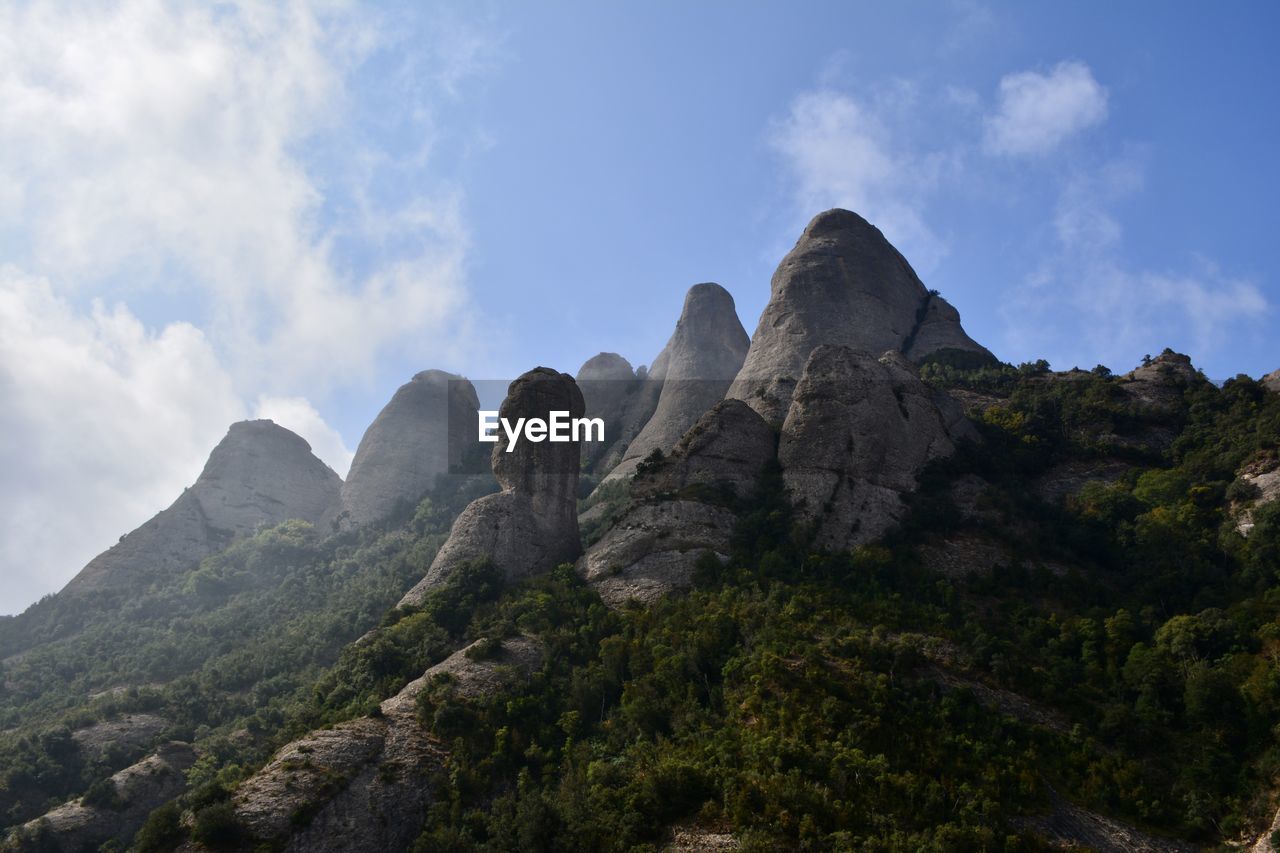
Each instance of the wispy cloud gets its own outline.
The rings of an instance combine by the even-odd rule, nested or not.
[[[922,273],[934,269],[946,253],[946,245],[922,215],[926,200],[945,171],[955,166],[954,151],[917,149],[898,121],[914,111],[915,89],[911,84],[900,82],[881,91],[876,97],[863,99],[830,88],[801,93],[792,102],[787,116],[773,123],[769,137],[770,146],[781,156],[797,209],[805,218],[831,206],[855,210],[881,228]]]
[[[1062,62],[1047,73],[1024,71],[1006,75],[999,83],[996,112],[987,119],[985,131],[985,147],[989,153],[1013,156],[1042,156],[1051,152],[1069,138],[1104,121],[1107,116],[1108,96],[1106,89],[1097,82],[1088,66],[1080,62]]]
[[[1251,333],[1263,328],[1272,307],[1256,282],[1226,274],[1210,259],[1196,254],[1156,271],[1126,261],[1123,227],[1114,210],[1119,202],[1143,188],[1144,176],[1140,161],[1132,155],[1074,175],[1061,189],[1053,218],[1053,247],[1027,279],[1011,292],[1004,307],[1007,348],[1024,357],[1047,357],[1059,368],[1101,362],[1120,370],[1132,366],[1143,353],[1170,345],[1202,360],[1221,349],[1235,335]]]

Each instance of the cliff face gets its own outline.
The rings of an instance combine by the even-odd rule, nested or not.
[[[674,333],[654,364],[648,380],[660,384],[656,406],[643,428],[629,444],[620,462],[607,479],[616,480],[634,474],[637,465],[655,449],[667,452],[701,416],[722,399],[731,381],[741,367],[750,342],[737,316],[732,296],[718,284],[704,283],[693,286],[688,293]]]
[[[234,539],[251,533],[260,526],[269,526],[294,518],[321,525],[335,518],[340,504],[341,478],[311,453],[309,444],[304,439],[266,419],[234,423],[223,440],[215,447],[198,479],[168,508],[125,537],[118,544],[92,560],[64,589],[74,595],[127,586],[131,581],[158,571],[173,571],[187,568],[224,548]]]
[[[989,352],[971,339],[960,326],[958,312],[943,299],[927,290],[903,257],[874,226],[851,211],[835,209],[816,216],[773,275],[770,300],[762,314],[741,369],[728,392],[729,397],[744,400],[771,423],[780,424],[809,355],[820,345],[837,345],[872,353],[899,351],[916,361],[936,351],[958,350],[994,360]]]
[[[366,431],[358,447],[342,492],[343,507],[350,521],[361,524],[380,520],[402,503],[415,504],[433,485],[437,477],[460,463],[462,455],[475,434],[479,404],[474,387],[465,378],[437,370],[428,370],[419,373],[399,388]]]

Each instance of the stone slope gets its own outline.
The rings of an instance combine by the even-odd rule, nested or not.
[[[577,563],[577,571],[595,587],[607,605],[618,606],[632,600],[648,603],[672,591],[690,587],[697,561],[708,553],[722,560],[728,556],[730,537],[737,519],[731,503],[750,494],[764,466],[775,456],[776,434],[751,408],[739,401],[726,399],[707,412],[677,444],[671,455],[654,464],[641,466],[631,486],[632,501],[617,520]]]
[[[615,480],[633,475],[637,465],[653,450],[669,451],[698,419],[721,399],[741,367],[750,342],[738,318],[732,296],[718,284],[704,283],[693,286],[688,292],[674,332],[650,371],[648,381],[661,383],[656,406],[644,426],[627,447],[620,462],[606,479]]]
[[[472,501],[459,516],[423,579],[402,598],[400,606],[418,605],[429,591],[444,583],[459,567],[472,560],[489,560],[502,570],[509,581],[576,559],[581,550],[577,514],[577,495],[581,442],[518,441],[512,452],[507,452],[507,436],[499,429],[499,441],[494,444],[491,457],[493,471],[503,491]],[[571,376],[540,366],[511,382],[499,416],[513,423],[520,418],[548,418],[550,411],[568,411],[571,418],[584,416],[583,396]]]
[[[928,462],[954,453],[956,439],[973,436],[972,428],[949,397],[926,386],[901,354],[892,351],[877,359],[870,354],[839,346],[820,346],[811,354],[793,394],[781,431],[778,458],[800,521],[810,526],[815,546],[839,552],[877,539],[903,519],[906,509],[901,496],[915,489],[917,476]]]
[[[854,212],[836,209],[819,214],[808,225],[794,248],[782,261],[772,279],[770,300],[761,316],[743,365],[727,395],[747,402],[771,423],[781,423],[808,356],[820,345],[841,345],[868,352],[900,351],[915,361],[940,350],[958,350],[994,359],[988,351],[968,337],[960,325],[958,312],[939,296],[926,289],[902,255],[884,237],[880,231]]]
[[[1260,381],[1268,390],[1275,392],[1280,393],[1280,368],[1262,377]]]
[[[313,455],[306,440],[267,419],[234,423],[222,441],[214,448],[199,478],[170,506],[90,562],[65,588],[65,593],[82,594],[127,586],[132,580],[159,571],[174,571],[189,567],[223,549],[236,538],[253,533],[259,526],[271,526],[289,519],[300,519],[319,525],[328,523],[339,512],[341,484],[339,476]]]
[[[344,510],[351,522],[363,524],[382,519],[403,503],[415,504],[433,485],[437,476],[458,465],[466,448],[475,435],[479,403],[475,388],[463,377],[437,370],[427,370],[419,373],[399,388],[365,432],[357,448],[342,494]]]

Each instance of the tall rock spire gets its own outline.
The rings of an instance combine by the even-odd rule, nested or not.
[[[960,325],[958,312],[940,297],[926,289],[906,260],[875,227],[855,213],[834,208],[813,218],[792,250],[782,261],[772,279],[770,300],[762,314],[743,365],[726,396],[746,401],[771,423],[781,423],[809,355],[820,345],[839,345],[870,353],[897,351],[916,361],[931,353],[949,349],[975,353],[990,358],[990,353],[967,336]]]

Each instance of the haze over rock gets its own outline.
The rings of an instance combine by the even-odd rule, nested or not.
[[[970,338],[960,325],[958,312],[941,297],[927,290],[905,259],[873,225],[851,211],[836,209],[819,214],[809,223],[792,251],[784,258],[773,276],[770,300],[762,314],[740,372],[727,395],[747,402],[773,424],[782,422],[792,394],[810,354],[819,345],[841,345],[865,352],[899,351],[914,361],[941,350],[957,350],[995,360],[988,351]]]
[[[415,605],[467,561],[490,559],[511,581],[576,559],[581,550],[577,514],[577,490],[580,460],[580,442],[518,441],[508,454],[508,438],[501,429],[491,456],[492,468],[502,490],[474,501],[462,511],[424,578],[402,598],[401,605]],[[585,408],[583,397],[572,376],[539,366],[511,382],[499,416],[513,423],[520,418],[549,418],[550,411],[568,411],[570,419],[583,416]]]
[[[916,489],[918,474],[928,462],[955,452],[954,438],[968,436],[973,428],[958,412],[958,406],[923,383],[902,355],[892,351],[877,359],[870,354],[840,346],[821,346],[812,352],[793,394],[780,436],[778,458],[799,519],[811,526],[815,546],[831,551],[846,550],[880,537],[903,518],[906,509],[901,496]]]
[[[328,523],[338,512],[342,482],[338,475],[311,453],[309,444],[299,436],[269,420],[236,422],[212,452],[199,478],[172,505],[123,538],[119,543],[90,562],[64,589],[74,594],[119,587],[151,572],[184,569],[225,548],[234,539],[254,532],[261,525],[271,526],[289,519],[300,519],[316,524]]]
[[[648,379],[662,384],[653,414],[626,450],[621,461],[607,479],[618,479],[633,474],[637,464],[655,449],[668,451],[700,417],[719,401],[742,366],[750,341],[737,316],[733,297],[716,283],[701,283],[689,289],[674,332],[650,371]]]
[[[365,432],[356,451],[342,494],[344,510],[355,523],[368,523],[383,518],[403,502],[414,504],[432,487],[438,475],[446,473],[460,462],[463,452],[474,435],[479,405],[477,394],[471,383],[460,376],[437,370],[427,370],[419,373],[399,388]]]
[[[724,400],[707,413],[680,439],[670,456],[640,467],[631,485],[632,504],[578,562],[578,573],[595,586],[605,603],[615,607],[633,599],[647,603],[674,590],[690,586],[698,559],[707,554],[725,559],[736,518],[731,502],[750,494],[767,462],[775,457],[776,433],[748,406],[737,400]]]
[[[602,417],[606,429],[604,442],[584,442],[582,446],[583,471],[587,473],[606,474],[618,464],[629,445],[651,417],[656,407],[661,389],[660,382],[650,380],[648,370],[635,371],[626,359],[615,353],[601,353],[586,361],[579,370],[576,379],[584,397],[587,417]]]

